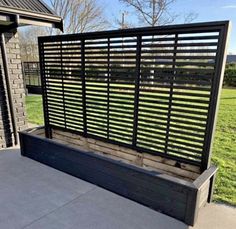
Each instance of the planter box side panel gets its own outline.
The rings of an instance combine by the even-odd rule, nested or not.
[[[186,217],[185,221],[190,225],[194,225],[197,219],[198,215],[199,212],[202,207],[206,205],[207,202],[211,202],[213,191],[214,182],[217,170],[217,167],[216,167],[212,165],[199,176],[193,183],[194,187],[196,188],[188,197],[187,205],[186,210]]]
[[[142,204],[156,210],[166,214],[187,223],[186,216],[186,208],[189,194],[193,191],[191,186],[189,187],[180,182],[179,184],[170,180],[159,177],[158,174],[154,175],[142,169],[138,169],[120,162],[117,162],[111,159],[104,158],[101,156],[90,153],[83,152],[63,145],[41,137],[37,137],[29,134],[20,133],[22,155],[30,158],[72,175],[92,183]]]

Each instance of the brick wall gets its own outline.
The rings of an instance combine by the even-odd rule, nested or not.
[[[10,80],[11,84],[13,100],[16,118],[17,128],[18,131],[23,130],[27,128],[27,123],[25,105],[25,92],[23,78],[21,62],[20,53],[19,39],[17,31],[13,31],[13,32],[5,34],[6,46],[8,59]],[[3,133],[4,127],[4,122],[2,117],[0,117],[0,148],[6,147],[7,146],[5,137]],[[6,87],[4,82],[4,87],[6,92]],[[2,63],[2,59],[1,57],[1,61]],[[9,112],[9,107],[8,110]],[[10,124],[12,127],[11,123]]]

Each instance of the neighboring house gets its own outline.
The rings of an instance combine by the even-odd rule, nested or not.
[[[49,7],[39,0],[5,0],[0,2],[0,148],[9,147],[18,143],[18,136],[17,132],[26,128],[27,128],[27,121],[25,107],[25,94],[22,71],[19,42],[17,30],[18,27],[28,25],[35,25],[55,27],[62,30],[63,28],[62,19],[56,15]]]
[[[229,63],[236,63],[236,55],[227,55],[227,59],[226,62]]]

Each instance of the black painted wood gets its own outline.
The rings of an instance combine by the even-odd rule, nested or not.
[[[199,166],[202,172],[209,167],[211,146],[220,89],[222,84],[228,28],[229,22],[223,22],[201,23],[185,25],[179,25],[112,31],[45,37],[39,37],[40,54],[43,70],[41,76],[46,109],[45,121],[46,131],[50,132],[50,127],[58,127],[68,131],[76,131],[84,136],[89,136],[118,144],[123,144],[138,151],[144,152]],[[58,115],[58,110],[64,108],[64,115]],[[80,96],[79,102],[73,102]]]
[[[30,158],[64,172],[92,183],[130,199],[182,221],[189,225],[193,225],[196,219],[198,210],[197,206],[198,202],[199,188],[193,183],[156,172],[152,172],[141,168],[130,165],[92,153],[82,151],[76,148],[69,147],[49,139],[33,135],[26,132],[20,132],[21,151],[22,155]],[[211,170],[208,174],[208,176],[205,175],[197,181],[204,183],[210,178],[209,173],[215,173],[215,170]]]

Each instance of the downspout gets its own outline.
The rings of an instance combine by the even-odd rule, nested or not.
[[[12,92],[10,79],[9,70],[7,53],[6,48],[5,37],[4,33],[1,33],[0,40],[1,52],[5,78],[7,93],[11,119],[12,126],[14,139],[14,144],[17,145],[18,143],[17,130],[16,117],[14,108]]]

